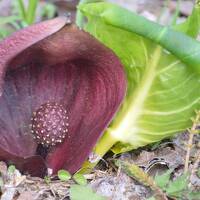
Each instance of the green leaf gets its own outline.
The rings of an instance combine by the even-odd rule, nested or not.
[[[49,19],[53,18],[56,14],[56,6],[54,4],[50,3],[46,3],[43,8],[41,14],[43,17],[47,16],[48,20]]]
[[[175,180],[170,182],[168,187],[166,189],[166,193],[170,196],[177,197],[181,197],[183,191],[186,190],[187,190],[188,184],[188,176],[189,175],[185,174],[180,176]]]
[[[139,16],[128,10],[116,5],[108,3],[93,3],[89,4],[84,4],[79,7],[85,15],[89,17],[92,15],[93,19],[98,17],[105,23],[118,28],[140,35],[149,39],[162,46],[175,55],[182,61],[190,66],[194,70],[200,74],[200,43],[184,34],[180,32],[175,31],[169,27],[165,27],[158,24],[154,22],[148,20],[141,16]]]
[[[64,170],[59,170],[58,173],[58,178],[62,181],[68,181],[71,177],[71,175],[68,171]]]
[[[116,142],[118,143],[111,149],[116,153],[120,153],[146,145],[155,142],[191,127],[192,124],[191,117],[195,116],[194,110],[200,110],[200,92],[199,88],[200,76],[200,43],[184,34],[175,31],[167,27],[163,27],[131,12],[112,4],[106,3],[93,3],[91,4],[81,5],[80,9],[88,19],[85,29],[116,53],[125,67],[128,81],[128,86],[127,95],[121,108],[111,125],[98,144],[95,150],[95,154],[102,156],[105,152],[105,146],[110,147]],[[169,51],[166,51],[157,44],[161,45]],[[112,138],[112,143],[108,139],[106,138]]]
[[[197,175],[200,179],[200,169],[198,169],[197,174]]]
[[[87,181],[83,174],[77,173],[73,175],[73,178],[76,183],[80,185],[87,185]]]
[[[9,174],[13,174],[15,172],[16,168],[14,165],[10,165],[8,168],[8,172]]]
[[[105,198],[98,195],[93,192],[91,188],[85,186],[77,185],[72,185],[70,189],[70,199],[73,200],[105,200]]]
[[[11,16],[7,17],[0,17],[0,25],[4,25],[4,24],[16,22],[16,20],[19,20],[19,17],[17,16]]]
[[[44,180],[46,184],[50,184],[51,180],[51,177],[47,176],[46,177],[45,175]]]
[[[171,174],[173,171],[173,169],[168,170],[166,173],[165,173],[161,175],[156,175],[154,179],[155,182],[157,186],[161,188],[163,190],[165,190],[167,185],[168,185],[170,178]]]
[[[195,200],[199,199],[200,195],[200,191],[198,192],[189,192],[188,196],[188,200]]]
[[[4,186],[4,181],[2,177],[0,177],[0,188]]]
[[[4,38],[10,34],[10,31],[9,31],[5,29],[2,29],[0,26],[0,40]]]
[[[146,200],[157,200],[153,197],[151,197]]]

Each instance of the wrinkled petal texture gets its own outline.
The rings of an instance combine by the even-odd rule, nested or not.
[[[30,126],[32,113],[38,109],[43,104],[50,102],[60,102],[65,106],[69,120],[69,127],[67,136],[62,144],[59,144],[49,150],[46,159],[47,167],[53,169],[54,173],[63,168],[68,170],[73,173],[77,171],[86,159],[99,138],[112,119],[119,107],[125,94],[126,88],[126,80],[122,65],[116,56],[108,49],[91,36],[80,30],[75,25],[67,25],[63,27],[64,19],[57,19],[57,21],[48,21],[49,24],[56,23],[56,28],[50,29],[48,24],[38,24],[17,33],[18,34],[9,38],[0,45],[0,57],[2,60],[0,63],[0,86],[2,89],[2,94],[0,100],[0,157],[6,161],[5,150],[10,160],[17,163],[15,157],[31,160],[29,161],[19,161],[19,165],[21,169],[34,168],[29,164],[43,162],[43,160],[37,156],[30,158],[36,154],[37,145],[31,134]],[[40,26],[44,26],[48,27],[42,32]],[[15,47],[9,49],[10,44]],[[17,43],[14,42],[13,38],[17,39]],[[5,45],[7,49],[5,52]]]

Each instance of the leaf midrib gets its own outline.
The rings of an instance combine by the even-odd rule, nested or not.
[[[137,87],[137,88],[132,96],[128,101],[128,105],[124,105],[124,109],[122,109],[122,112],[116,117],[114,125],[111,128],[110,134],[112,134],[112,137],[116,138],[117,140],[130,143],[134,138],[134,143],[135,143],[137,135],[139,131],[139,127],[136,126],[137,121],[141,114],[144,107],[144,103],[148,95],[156,75],[156,71],[161,55],[161,47],[157,46],[154,51],[150,59],[148,60],[145,71],[142,78],[141,82]]]

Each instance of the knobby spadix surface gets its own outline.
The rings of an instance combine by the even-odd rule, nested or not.
[[[0,43],[0,89],[1,93],[0,100],[0,159],[13,163],[23,171],[27,171],[33,175],[38,176],[45,176],[47,166],[55,173],[60,169],[63,168],[73,173],[76,172],[87,158],[103,131],[109,124],[118,109],[125,94],[126,88],[126,81],[122,65],[113,52],[87,33],[78,29],[75,25],[66,24],[66,18],[59,18],[37,24],[20,31],[9,37]]]
[[[101,148],[112,139],[110,146],[117,142],[113,149],[114,152],[119,153],[151,143],[161,140],[163,138],[168,137],[191,126],[191,117],[195,115],[195,110],[200,108],[200,92],[199,88],[200,80],[200,63],[197,55],[200,53],[200,44],[193,39],[185,35],[172,30],[167,29],[149,21],[113,4],[103,3],[81,5],[83,6],[79,7],[88,19],[86,30],[91,33],[102,42],[113,50],[120,58],[126,69],[128,80],[128,92],[122,108],[113,122],[96,148],[96,153],[100,155],[104,153]],[[167,51],[157,45],[161,44],[169,50]],[[172,49],[176,57],[169,52]],[[182,55],[187,56],[182,59]],[[189,60],[194,62],[190,64]]]

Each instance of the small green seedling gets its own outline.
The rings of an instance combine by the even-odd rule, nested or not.
[[[48,184],[51,182],[51,177],[47,176],[45,176],[44,179],[45,183]]]
[[[75,175],[74,173],[73,179],[77,184],[82,185],[87,185],[87,181],[83,174],[76,173]]]
[[[8,168],[8,172],[9,174],[13,174],[15,172],[16,168],[14,165],[10,165]]]
[[[59,170],[58,173],[58,178],[62,181],[67,181],[71,179],[71,175],[68,171],[64,170]]]

